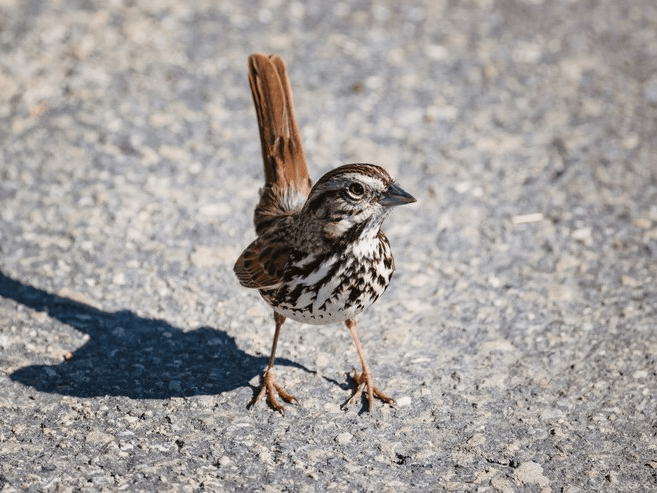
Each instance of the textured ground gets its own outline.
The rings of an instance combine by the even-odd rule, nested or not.
[[[657,491],[657,6],[654,1],[536,0],[319,3],[174,1],[122,2],[0,0],[0,491],[213,491],[263,488],[269,491],[615,491]],[[273,328],[270,312],[255,293],[241,288],[232,274],[232,262],[253,237],[251,217],[262,175],[257,128],[246,76],[246,58],[252,51],[277,52],[287,61],[313,177],[343,162],[368,161],[386,166],[419,203],[395,211],[386,224],[399,269],[387,294],[360,321],[361,338],[378,384],[398,400],[395,408],[378,403],[373,414],[338,408],[349,395],[347,372],[358,363],[348,332],[342,327],[285,326],[279,346],[278,380],[301,400],[282,416],[263,405],[246,410],[269,350]]]

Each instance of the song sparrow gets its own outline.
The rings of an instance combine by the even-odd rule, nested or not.
[[[261,386],[250,405],[255,404],[265,393],[270,406],[282,412],[284,407],[276,400],[276,393],[289,403],[296,399],[277,384],[273,369],[278,337],[286,317],[309,324],[324,324],[343,322],[350,331],[360,358],[362,371],[354,374],[356,390],[343,407],[358,399],[366,387],[368,411],[372,409],[374,396],[389,404],[394,401],[374,386],[356,332],[356,316],[374,302],[387,288],[394,270],[394,262],[389,243],[380,228],[391,207],[414,202],[414,198],[399,187],[383,168],[370,164],[348,164],[327,172],[312,188],[303,150],[300,131],[295,118],[292,95],[284,63],[280,57],[256,54],[249,56],[249,78],[258,120],[264,164],[265,184],[253,217],[257,238],[249,245],[236,262],[234,270],[242,286],[258,289],[262,297],[274,309],[275,333],[268,365],[262,377]]]

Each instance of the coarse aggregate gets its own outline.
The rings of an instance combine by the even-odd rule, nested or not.
[[[478,0],[294,2],[279,1],[57,0],[52,2],[0,0],[0,492],[155,491],[390,491],[545,492],[657,491],[657,4],[652,0]],[[242,288],[231,271],[235,259],[253,238],[252,215],[263,177],[258,131],[247,79],[247,56],[254,51],[280,54],[287,64],[312,177],[347,162],[371,162],[386,167],[419,202],[394,211],[385,223],[398,268],[388,292],[359,320],[359,334],[377,385],[398,401],[395,406],[339,408],[350,395],[348,374],[359,361],[345,327],[285,324],[278,346],[277,378],[300,401],[281,415],[262,403],[246,410],[267,361],[273,332],[271,312],[255,291]]]

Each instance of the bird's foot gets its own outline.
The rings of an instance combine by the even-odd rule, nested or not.
[[[345,411],[351,404],[359,399],[365,389],[367,392],[367,410],[371,412],[373,408],[373,402],[375,397],[388,404],[394,404],[394,399],[389,397],[373,385],[373,380],[370,374],[364,371],[359,373],[355,369],[352,379],[355,385],[355,390],[353,394],[341,407]]]
[[[284,408],[282,404],[280,404],[276,398],[276,393],[286,402],[291,403],[298,400],[296,398],[287,392],[277,384],[273,368],[268,368],[261,377],[261,384],[257,393],[247,407],[249,408],[253,406],[266,394],[268,404],[274,409],[284,415]]]

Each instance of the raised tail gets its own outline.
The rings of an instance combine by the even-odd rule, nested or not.
[[[249,56],[249,78],[258,121],[264,166],[265,186],[262,190],[260,201],[255,211],[254,220],[257,232],[274,217],[287,214],[301,208],[312,186],[308,171],[299,127],[295,118],[292,94],[284,62],[277,54],[269,56],[257,53]]]

